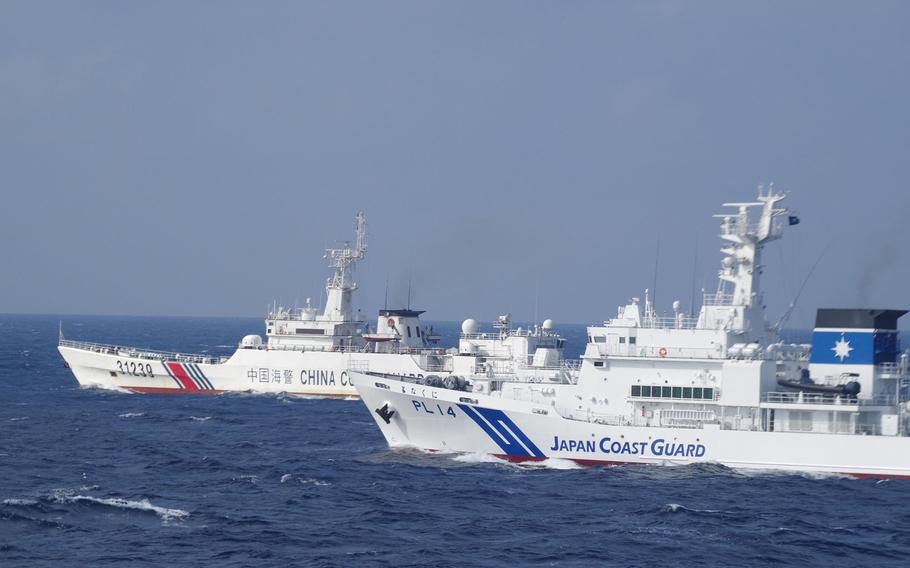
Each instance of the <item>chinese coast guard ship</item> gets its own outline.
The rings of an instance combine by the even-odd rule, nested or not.
[[[146,393],[172,393],[215,394],[229,391],[346,397],[357,397],[349,370],[378,371],[423,378],[442,384],[455,368],[463,373],[469,370],[493,368],[518,373],[531,369],[536,373],[558,374],[562,360],[563,340],[551,330],[551,325],[532,332],[508,329],[508,318],[498,334],[477,334],[475,324],[468,325],[462,341],[466,346],[464,350],[447,352],[438,347],[439,338],[430,327],[423,326],[420,320],[421,311],[406,309],[380,309],[375,331],[353,315],[352,298],[357,286],[352,279],[355,266],[366,255],[365,220],[362,213],[356,217],[356,237],[353,247],[347,242],[341,249],[328,249],[325,254],[335,274],[326,282],[327,302],[321,314],[308,301],[305,308],[292,309],[276,306],[270,309],[265,321],[267,342],[257,335],[245,336],[232,356],[223,358],[156,351],[140,348],[67,340],[61,334],[58,349],[81,385]]]
[[[616,317],[588,329],[588,341],[579,372],[546,377],[491,372],[467,375],[451,382],[460,388],[443,388],[414,379],[379,373],[353,373],[356,387],[390,446],[440,451],[492,454],[512,461],[566,459],[585,464],[688,464],[707,461],[743,469],[844,473],[854,476],[910,477],[910,443],[906,393],[909,362],[898,346],[897,320],[904,310],[819,309],[811,345],[783,344],[778,338],[783,319],[774,326],[766,322],[760,286],[763,249],[799,219],[779,203],[785,198],[772,190],[752,202],[724,204],[736,209],[720,216],[724,255],[717,292],[706,295],[697,318],[685,315],[674,301],[674,316],[659,317],[646,293],[643,309],[636,298],[620,308]]]

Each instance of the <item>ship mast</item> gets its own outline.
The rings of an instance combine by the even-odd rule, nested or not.
[[[788,210],[777,205],[787,196],[775,192],[771,183],[766,194],[760,185],[756,202],[724,203],[723,207],[736,207],[738,212],[713,215],[722,220],[720,237],[728,244],[720,250],[726,256],[722,259],[717,292],[712,296],[706,296],[698,327],[719,328],[746,335],[743,339],[747,342],[766,340],[769,329],[765,319],[764,307],[760,287],[760,277],[762,270],[762,253],[766,244],[782,237],[785,226],[798,223],[798,219]],[[761,215],[753,225],[749,213],[751,209],[761,207]],[[727,292],[730,284],[733,292]]]
[[[354,247],[352,249],[349,241],[345,241],[341,249],[326,249],[324,258],[329,259],[329,267],[335,270],[333,276],[328,278],[326,287],[327,295],[327,300],[323,315],[324,319],[330,321],[349,321],[353,320],[352,309],[352,293],[358,287],[353,280],[353,275],[356,263],[364,258],[367,249],[366,240],[366,227],[365,216],[363,212],[359,212],[356,217],[356,229]]]

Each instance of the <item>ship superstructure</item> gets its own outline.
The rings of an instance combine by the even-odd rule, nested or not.
[[[381,309],[373,328],[354,314],[353,297],[358,287],[354,279],[354,272],[358,262],[364,259],[367,250],[365,217],[361,212],[356,216],[355,241],[326,251],[325,256],[333,273],[326,283],[326,303],[320,311],[308,300],[303,308],[287,308],[273,303],[265,319],[266,342],[258,335],[248,335],[241,340],[237,350],[228,358],[157,351],[143,348],[68,340],[61,334],[58,349],[82,386],[116,389],[147,393],[201,393],[214,394],[230,391],[347,397],[357,397],[350,374],[350,370],[388,372],[422,379],[441,380],[455,369],[464,369],[478,361],[477,354],[443,350],[432,326],[424,326],[420,319],[422,311],[409,309]],[[532,366],[539,372],[557,373],[561,362],[562,344],[556,354],[534,342],[511,346],[511,337],[517,333],[504,329],[499,337],[488,342],[497,354],[488,358],[500,368],[524,369]],[[547,330],[549,341],[561,340],[553,331]],[[495,343],[510,343],[508,349],[495,348]],[[547,356],[537,355],[537,351],[547,351]]]
[[[762,256],[767,244],[782,237],[786,228],[799,222],[798,216],[780,205],[785,196],[770,189],[752,202],[724,204],[734,210],[719,215],[723,257],[716,291],[705,295],[697,317],[689,317],[675,301],[672,315],[659,316],[646,290],[644,302],[634,298],[618,309],[617,316],[588,329],[588,341],[579,372],[547,377],[519,376],[513,373],[465,374],[462,390],[432,389],[426,396],[409,386],[415,381],[386,374],[354,374],[357,388],[391,446],[414,446],[426,449],[490,453],[513,460],[563,458],[585,463],[689,463],[706,460],[741,468],[834,472],[861,475],[910,477],[910,443],[905,395],[909,364],[898,343],[897,322],[904,310],[834,309],[819,310],[812,345],[788,344],[779,340],[780,323],[768,324],[761,292]]]
[[[340,248],[326,250],[324,258],[329,259],[329,267],[335,272],[326,282],[326,302],[321,315],[308,299],[305,307],[294,309],[276,306],[270,309],[265,321],[268,349],[310,350],[323,351],[355,348],[364,346],[362,335],[365,328],[365,322],[353,316],[353,294],[358,287],[353,278],[357,263],[363,259],[367,250],[365,217],[362,212],[357,214],[354,246],[347,242]]]

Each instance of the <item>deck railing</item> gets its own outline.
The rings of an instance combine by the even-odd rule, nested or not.
[[[848,405],[871,406],[891,406],[897,404],[897,398],[892,395],[882,395],[869,399],[865,399],[837,394],[798,392],[776,392],[766,392],[762,398],[762,402],[781,404],[802,404],[825,405]]]
[[[216,357],[198,354],[187,354],[146,349],[90,342],[61,339],[58,345],[92,352],[122,357],[166,361],[175,361],[202,364],[216,364],[226,361],[228,357]]]
[[[875,365],[875,370],[880,377],[892,379],[897,378],[905,378],[908,372],[907,365],[900,362],[883,362]]]

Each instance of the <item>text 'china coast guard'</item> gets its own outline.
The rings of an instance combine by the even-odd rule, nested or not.
[[[908,356],[899,348],[897,322],[905,310],[857,309],[819,309],[811,345],[785,344],[778,335],[789,311],[774,324],[768,324],[761,290],[764,248],[800,220],[781,204],[785,195],[760,189],[757,201],[723,204],[734,211],[719,215],[723,256],[716,291],[704,295],[697,317],[688,316],[675,301],[670,315],[659,315],[646,290],[643,307],[636,297],[618,309],[617,316],[588,329],[588,340],[579,371],[546,377],[491,373],[461,376],[459,389],[434,387],[412,378],[380,373],[353,373],[357,389],[391,447],[416,447],[429,450],[493,454],[514,461],[558,458],[593,464],[685,464],[708,461],[738,468],[841,473],[857,476],[910,477],[910,445],[907,396]]]

